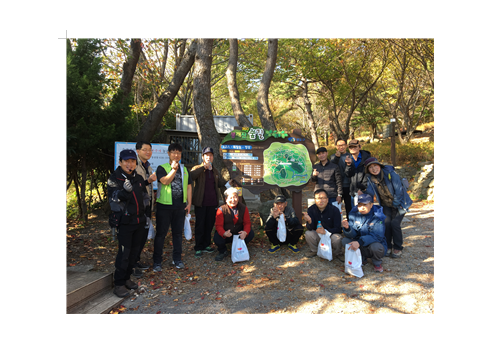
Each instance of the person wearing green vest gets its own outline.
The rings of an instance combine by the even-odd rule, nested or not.
[[[158,191],[157,189],[156,211],[157,233],[154,240],[153,265],[153,272],[159,272],[163,271],[161,265],[165,238],[170,226],[172,230],[173,254],[172,252],[173,263],[176,268],[185,268],[181,258],[182,252],[182,241],[184,222],[185,216],[189,213],[192,200],[192,182],[189,172],[184,165],[180,164],[182,152],[182,146],[177,143],[171,143],[168,149],[169,162],[157,167]]]

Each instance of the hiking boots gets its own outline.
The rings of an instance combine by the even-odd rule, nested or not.
[[[402,251],[400,250],[393,250],[391,256],[393,258],[401,258],[402,254]]]
[[[128,289],[136,289],[138,288],[138,284],[134,282],[129,279],[125,283],[125,287]]]
[[[215,257],[215,261],[222,261],[225,257],[229,255],[229,253],[227,250],[222,253],[220,253]]]
[[[133,271],[132,275],[137,278],[139,278],[143,277],[143,273],[141,269],[137,268],[134,268]]]

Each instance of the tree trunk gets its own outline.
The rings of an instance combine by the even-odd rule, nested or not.
[[[162,121],[163,117],[172,103],[186,76],[194,63],[197,45],[196,41],[193,41],[189,47],[189,48],[181,63],[175,72],[173,77],[167,89],[160,97],[156,106],[150,113],[146,121],[143,125],[135,141],[150,141],[154,135]]]
[[[80,190],[81,196],[81,200],[82,218],[87,225],[88,221],[87,211],[86,198],[86,189],[87,173],[86,162],[86,158],[87,157],[83,156],[82,161],[82,166],[81,171],[82,171],[81,192]]]
[[[278,43],[278,39],[268,39],[268,50],[266,63],[265,68],[261,82],[258,92],[257,99],[257,107],[262,126],[266,130],[277,130],[275,125],[269,105],[268,100],[268,94],[271,82],[276,64],[277,56]]]
[[[130,41],[131,53],[123,65],[123,70],[120,88],[123,92],[123,96],[122,103],[126,97],[130,94],[132,87],[132,83],[135,72],[142,50],[142,44],[141,39],[131,39]]]
[[[317,129],[314,119],[311,107],[311,103],[308,97],[308,84],[307,80],[303,78],[302,80],[303,84],[303,94],[304,104],[306,109],[306,113],[312,141],[316,149],[320,148],[319,147],[319,143],[316,129]]]
[[[198,137],[202,148],[209,146],[214,149],[214,166],[218,169],[222,169],[223,163],[220,151],[220,137],[216,129],[212,114],[211,99],[211,71],[212,57],[213,39],[198,39],[198,47],[196,53],[194,70],[193,75],[193,94],[194,116],[197,125]]]
[[[227,83],[232,107],[235,118],[239,126],[244,127],[252,127],[252,125],[246,116],[241,106],[239,94],[236,81],[236,77],[238,54],[238,39],[229,39],[230,47],[230,53],[228,67],[226,73]]]

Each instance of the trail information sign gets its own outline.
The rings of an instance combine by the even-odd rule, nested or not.
[[[292,191],[299,192],[308,182],[312,173],[312,163],[315,159],[315,151],[313,142],[303,137],[300,130],[295,129],[292,133],[288,134],[283,131],[279,132],[257,128],[236,128],[227,135],[221,143],[224,161],[230,172],[231,178],[236,180],[243,187],[255,194],[268,190],[274,187],[285,187]]]

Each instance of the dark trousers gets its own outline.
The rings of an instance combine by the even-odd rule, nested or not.
[[[349,187],[343,187],[343,193],[342,197],[344,204],[346,212],[347,219],[349,219],[348,213],[352,210],[352,204],[351,197],[349,193],[350,190]]]
[[[388,249],[403,250],[403,236],[401,226],[401,224],[405,214],[401,215],[397,209],[393,207],[387,207],[383,206],[383,212],[386,217],[385,222],[385,235],[387,243]]]
[[[277,236],[277,228],[270,229],[266,228],[265,231],[266,235],[268,236],[269,240],[272,245],[276,245],[287,244],[296,245],[299,240],[301,236],[304,232],[304,229],[301,225],[300,227],[296,227],[289,230],[287,228],[286,238],[285,242],[280,242],[280,241]]]
[[[183,208],[179,209],[169,209],[167,205],[157,204],[157,211],[156,219],[157,227],[157,232],[154,241],[154,245],[153,262],[156,264],[161,264],[164,244],[165,239],[170,226],[171,226],[172,230],[173,254],[173,261],[181,261],[182,249],[182,244],[183,230],[186,212]]]
[[[226,237],[221,237],[218,232],[215,232],[214,237],[214,243],[217,245],[219,254],[220,253],[224,253],[227,249],[226,244],[232,244],[233,238],[234,235],[230,237],[224,238]],[[246,245],[248,246],[249,242],[254,238],[254,231],[251,229],[247,236],[246,236],[244,240]]]
[[[202,207],[195,206],[195,243],[194,250],[197,251],[205,249],[211,245],[212,230],[213,230],[216,218],[216,214],[217,206],[200,206]]]
[[[142,250],[143,250],[146,243],[148,234],[149,226],[147,227],[145,227],[144,232],[141,238],[140,243],[139,253],[138,253],[134,266],[140,261]],[[150,225],[153,225],[152,221],[151,220]],[[147,222],[143,225],[146,226]],[[151,219],[150,217],[149,219]]]
[[[374,265],[376,266],[380,266],[382,262],[382,257],[383,259],[385,249],[382,243],[375,242],[367,246],[361,246],[359,247],[362,257],[363,263],[367,258],[371,258]],[[342,246],[352,242],[352,240],[348,238],[342,238]]]
[[[125,283],[130,277],[135,262],[140,250],[140,245],[141,239],[146,229],[144,228],[145,224],[141,223],[142,224],[122,225],[119,226],[117,235],[119,247],[115,262],[114,283],[117,286],[125,285]]]

